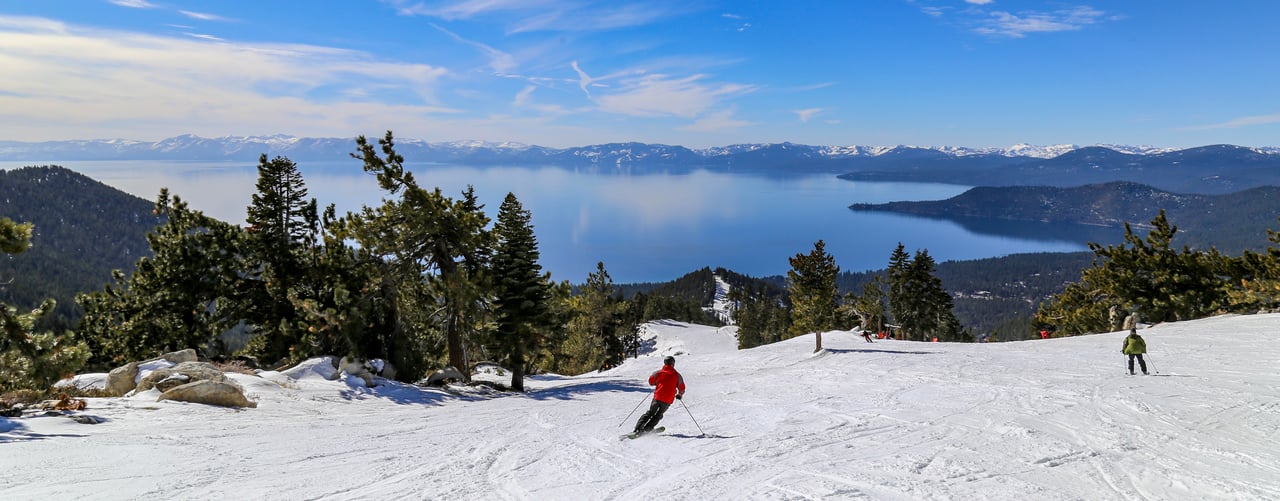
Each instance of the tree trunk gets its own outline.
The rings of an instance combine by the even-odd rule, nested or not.
[[[525,373],[525,364],[523,358],[523,349],[517,344],[510,357],[510,361],[511,367],[508,368],[512,371],[511,388],[515,391],[524,392],[524,388],[523,381]]]

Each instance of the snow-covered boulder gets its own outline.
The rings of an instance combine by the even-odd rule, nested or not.
[[[463,374],[454,367],[450,366],[435,372],[428,377],[427,382],[427,386],[441,386],[450,382],[459,382],[467,380]]]
[[[205,380],[219,382],[227,381],[225,375],[211,364],[203,362],[183,362],[172,367],[153,370],[139,381],[136,391],[146,391],[154,387],[163,392],[178,386]]]
[[[257,403],[248,400],[240,386],[228,381],[201,380],[174,387],[161,394],[157,401],[171,400],[229,407],[244,407],[257,408]]]
[[[338,379],[339,375],[338,365],[333,357],[320,357],[306,360],[290,368],[280,371],[280,373],[295,380],[312,379],[318,378],[330,381]]]

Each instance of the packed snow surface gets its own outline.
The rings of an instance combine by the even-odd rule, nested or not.
[[[237,410],[154,399],[155,395],[92,399],[85,413],[106,419],[99,425],[80,424],[63,417],[0,418],[0,499],[993,499],[1160,499],[1280,499],[1280,315],[1227,316],[1142,329],[1150,350],[1151,376],[1128,376],[1120,350],[1124,333],[994,344],[953,344],[881,340],[871,345],[849,331],[824,333],[824,351],[815,354],[813,335],[745,351],[734,350],[733,330],[662,321],[645,326],[648,353],[608,372],[569,377],[546,375],[531,377],[528,394],[428,389],[393,383],[365,389],[355,377],[330,381],[316,368],[235,378],[259,404],[256,409]],[[622,441],[650,397],[646,379],[668,354],[675,355],[689,392],[665,414],[666,433]]]

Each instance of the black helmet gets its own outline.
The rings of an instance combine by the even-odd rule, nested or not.
[[[665,365],[674,366],[675,362],[675,358],[672,356],[666,356],[663,361]]]

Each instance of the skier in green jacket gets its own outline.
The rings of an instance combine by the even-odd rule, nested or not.
[[[1131,375],[1135,374],[1134,369],[1134,362],[1135,356],[1139,363],[1143,374],[1147,376],[1147,367],[1142,355],[1146,352],[1146,345],[1144,339],[1138,335],[1136,328],[1133,328],[1128,336],[1124,339],[1124,343],[1122,349],[1122,353],[1128,356],[1128,368]]]

